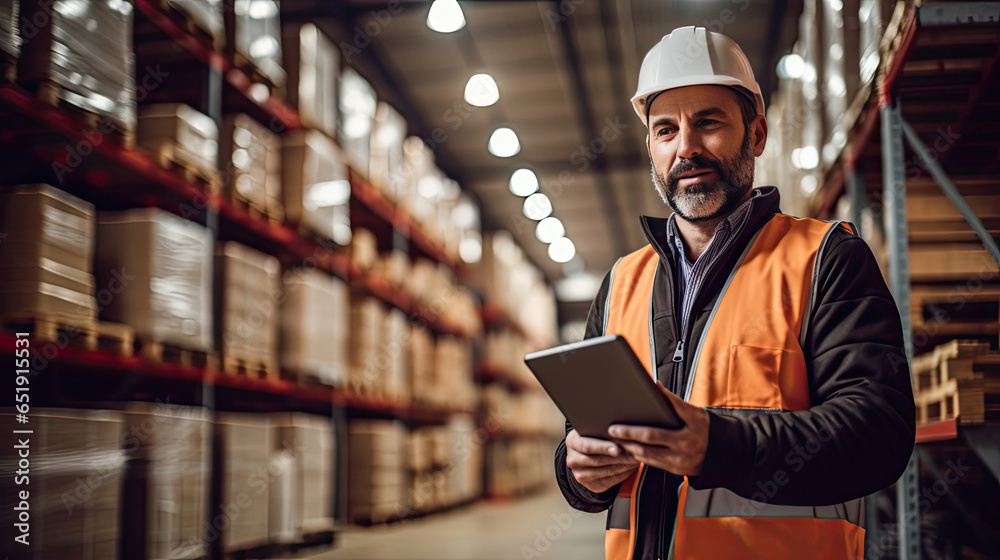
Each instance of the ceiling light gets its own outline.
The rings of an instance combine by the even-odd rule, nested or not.
[[[531,170],[522,168],[515,171],[512,175],[509,184],[509,189],[514,195],[525,197],[537,192],[539,188],[539,183],[536,175]]]
[[[526,217],[533,220],[541,220],[552,214],[552,204],[546,195],[541,193],[535,193],[526,199],[523,206],[523,212]]]
[[[509,128],[503,127],[495,130],[491,136],[488,145],[489,152],[494,155],[500,157],[510,157],[516,154],[520,151],[520,147],[518,139],[514,131]]]
[[[465,200],[454,206],[452,210],[452,221],[456,227],[463,229],[469,229],[477,225],[479,220],[479,215],[477,209],[471,202]]]
[[[558,263],[565,263],[569,261],[575,256],[576,252],[575,247],[571,240],[565,237],[563,237],[558,239],[549,245],[548,252],[549,258]]]
[[[466,22],[461,8],[456,0],[434,0],[430,8],[426,22],[427,26],[432,30],[442,33],[450,33],[458,30],[464,27]]]
[[[797,79],[803,76],[805,69],[805,63],[803,58],[797,54],[789,54],[782,57],[779,61],[776,70],[779,77],[783,79]]]
[[[551,243],[565,235],[565,230],[563,224],[558,218],[552,217],[547,217],[540,221],[536,228],[536,236],[538,240],[544,243]]]
[[[493,78],[488,74],[483,73],[472,76],[466,86],[464,98],[469,104],[479,107],[484,107],[489,106],[495,103],[499,100],[499,93],[497,85]]]
[[[800,149],[798,156],[798,168],[808,170],[814,169],[819,165],[819,152],[814,146],[807,146]]]

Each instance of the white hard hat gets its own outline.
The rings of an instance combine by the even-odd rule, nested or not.
[[[755,98],[758,114],[764,114],[764,105],[760,88],[755,79],[750,63],[738,45],[725,35],[709,31],[703,27],[688,26],[679,28],[666,35],[646,54],[639,73],[637,91],[631,101],[638,116],[646,123],[648,115],[647,101],[654,95],[666,90],[693,85],[720,85],[745,88]]]

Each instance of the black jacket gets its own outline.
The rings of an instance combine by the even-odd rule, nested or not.
[[[823,251],[818,269],[816,300],[812,306],[804,351],[809,378],[811,408],[807,411],[756,415],[748,419],[711,413],[708,447],[700,475],[689,480],[695,489],[723,487],[745,498],[781,505],[816,506],[840,503],[872,493],[895,482],[904,469],[915,442],[915,412],[898,311],[866,241],[838,228]],[[673,393],[681,395],[688,376],[693,347],[689,342],[698,340],[723,285],[751,237],[779,210],[778,190],[765,186],[751,200],[751,216],[730,247],[711,264],[707,278],[695,300],[684,341],[683,362],[671,361],[678,340],[675,261],[667,245],[667,220],[641,217],[646,237],[660,256],[661,280],[654,287],[653,306],[658,378]],[[667,550],[677,505],[677,488],[683,478],[651,467],[641,491],[636,558],[656,560],[658,551]],[[571,506],[590,513],[608,509],[618,488],[597,495],[582,487],[566,466],[565,439],[556,450],[555,465],[559,486]],[[609,279],[607,275],[589,313],[585,338],[601,336]],[[795,472],[780,484],[769,483],[778,471]]]

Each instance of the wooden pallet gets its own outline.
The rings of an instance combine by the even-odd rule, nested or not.
[[[28,332],[34,340],[53,343],[60,347],[66,346],[92,352],[99,351],[130,358],[133,354],[134,330],[130,326],[67,315],[44,313],[10,314],[2,318],[3,329],[13,332]]]
[[[974,341],[962,341],[956,340],[939,346],[933,351],[913,359],[911,370],[918,423],[932,422],[957,417],[962,424],[974,424],[1000,418],[1000,352],[991,351],[988,344]]]
[[[166,140],[153,144],[142,144],[152,152],[154,161],[163,169],[180,173],[188,183],[201,185],[207,192],[215,194],[221,192],[221,178],[218,170],[214,168],[202,167],[193,164],[178,156],[176,144],[171,140]]]
[[[60,95],[62,88],[52,81],[44,81],[34,84],[24,84],[27,89],[33,92],[37,99],[50,106],[60,108],[72,114],[81,126],[87,129],[105,131],[110,125],[111,131],[103,137],[126,149],[132,149],[135,145],[135,132],[133,128],[109,118],[88,111],[82,108],[64,101]]]
[[[167,343],[149,340],[141,336],[136,338],[136,345],[141,356],[145,361],[155,363],[174,364],[183,367],[191,367],[211,369],[215,367],[217,361],[213,352],[202,350],[194,350]]]
[[[222,369],[224,373],[236,376],[244,376],[259,379],[270,379],[275,380],[280,378],[280,372],[277,364],[277,360],[273,357],[259,357],[253,358],[241,356],[228,355],[224,355],[222,361]]]

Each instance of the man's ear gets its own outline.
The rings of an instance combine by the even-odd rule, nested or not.
[[[645,140],[645,145],[647,150],[647,154],[649,157],[652,162],[652,158],[650,148],[650,136],[648,132],[647,133]]]
[[[767,137],[767,123],[765,117],[762,115],[758,115],[751,125],[752,143],[754,151],[755,157],[761,156],[765,148]]]

